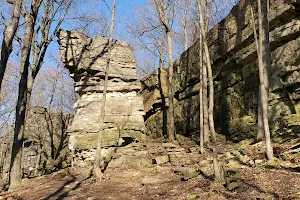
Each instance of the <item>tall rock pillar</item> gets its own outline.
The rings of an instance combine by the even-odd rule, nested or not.
[[[103,96],[105,70],[108,53],[108,39],[104,38],[98,38],[92,39],[77,31],[67,31],[61,30],[59,33],[60,57],[66,68],[69,69],[71,77],[75,80],[75,91],[80,97],[74,105],[75,111],[74,119],[68,129],[70,138],[69,148],[75,153],[75,161],[78,152],[82,152],[82,150],[89,151],[92,158],[96,148],[99,127],[100,109],[101,103]],[[136,65],[133,48],[126,43],[121,41],[113,41],[113,45],[108,85],[103,137],[103,147],[114,146],[126,141],[134,139],[141,140],[145,140],[144,129],[144,110],[142,97],[136,96],[141,87],[136,75]]]

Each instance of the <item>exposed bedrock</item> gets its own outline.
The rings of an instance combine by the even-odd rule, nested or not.
[[[30,107],[27,117],[25,129],[22,156],[22,176],[25,178],[30,178],[46,174],[68,166],[70,164],[68,144],[68,139],[66,131],[67,127],[73,116],[69,114],[64,114],[60,112],[38,107]],[[8,125],[5,129],[7,134],[4,136],[0,136],[0,190],[1,188],[1,180],[8,183],[10,163],[10,157],[14,131],[12,127]]]
[[[75,91],[81,96],[74,105],[75,109],[74,119],[68,129],[70,140],[69,147],[74,151],[78,151],[81,149],[90,151],[94,153],[97,143],[97,135],[99,128],[100,108],[103,97],[104,81],[105,70],[107,62],[108,50],[108,39],[104,38],[98,38],[92,39],[83,34],[76,31],[65,31],[61,30],[59,34],[60,54],[65,67],[70,71],[71,76],[75,82]],[[136,72],[136,64],[134,56],[133,48],[124,42],[115,40],[112,47],[111,56],[105,113],[103,140],[104,147],[114,146],[120,143],[121,138],[133,138],[137,140],[145,140],[144,127],[144,109],[142,97],[137,96],[137,92],[141,89],[140,83],[137,79]]]
[[[257,1],[251,0],[242,0],[232,10],[229,15],[209,31],[208,38],[214,78],[215,100],[215,107],[214,114],[217,131],[232,137],[247,136],[256,133],[255,126],[257,117],[258,79],[257,55],[254,43],[254,38],[250,5]],[[300,5],[296,1],[270,0],[270,38],[272,53],[272,66],[269,108],[272,131],[283,133],[288,131],[292,134],[299,134],[300,96],[300,78],[299,74],[300,64]],[[187,135],[198,135],[199,125],[199,56],[199,40],[185,52],[180,57],[174,64],[175,83],[175,117],[177,133]],[[143,86],[141,93],[147,103],[145,108],[147,118],[146,123],[148,130],[156,135],[162,135],[163,114],[157,106],[161,103],[161,96],[159,92],[157,71],[142,80]],[[255,23],[257,28],[257,13],[254,13]],[[162,83],[166,85],[166,78],[162,77]],[[152,103],[146,99],[153,99]],[[254,12],[257,8],[254,4]]]

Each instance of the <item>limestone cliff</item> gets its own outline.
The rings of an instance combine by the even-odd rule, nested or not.
[[[232,10],[229,15],[209,31],[208,38],[214,78],[215,100],[215,110],[214,114],[218,132],[233,136],[236,134],[243,134],[243,127],[235,127],[236,120],[243,121],[247,127],[245,131],[256,132],[253,129],[256,119],[258,86],[259,82],[258,77],[257,55],[254,43],[253,29],[251,23],[250,7],[254,4],[254,11],[256,10],[255,0],[241,0]],[[272,73],[270,79],[271,83],[270,104],[270,116],[272,131],[276,130],[285,131],[292,128],[293,133],[299,132],[299,128],[289,125],[289,117],[300,114],[300,80],[299,76],[300,62],[300,26],[299,13],[300,4],[293,1],[277,0],[270,0],[270,38],[272,53]],[[198,63],[199,59],[199,42],[197,42],[181,55],[174,65],[175,79],[175,90],[176,106],[175,111],[176,129],[177,133],[188,135],[192,133],[198,134],[199,124],[199,100],[198,96],[199,86],[199,67]],[[150,116],[147,120],[147,128],[153,130],[161,130],[162,128],[158,126],[157,117]],[[152,86],[148,86],[143,88],[142,94],[147,95],[151,94],[145,91]],[[160,99],[159,95],[153,93],[152,99]],[[257,14],[254,13],[255,21],[257,28]],[[153,79],[153,75],[149,75],[146,79]],[[158,116],[161,114],[148,110]],[[158,104],[156,100],[153,104]]]
[[[75,82],[75,90],[80,96],[79,100],[75,103],[75,112],[74,119],[68,129],[70,136],[70,149],[74,151],[81,149],[89,149],[93,155],[96,148],[99,127],[100,109],[103,94],[105,69],[107,61],[108,47],[108,39],[104,38],[98,38],[92,39],[83,34],[76,31],[65,31],[61,30],[59,34],[60,53],[62,61],[67,69],[69,69],[71,76]],[[104,147],[114,146],[118,144],[120,138],[134,138],[138,140],[143,140],[145,136],[144,133],[144,109],[142,97],[136,95],[141,87],[136,75],[136,64],[133,49],[125,42],[113,40],[112,54],[110,64],[107,100],[106,104],[104,125],[103,142]]]

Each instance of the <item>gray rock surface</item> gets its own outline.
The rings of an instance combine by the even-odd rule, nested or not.
[[[162,164],[168,163],[170,160],[169,155],[164,155],[162,156],[158,156],[153,159],[153,164],[161,165]]]
[[[28,112],[27,121],[25,128],[23,147],[22,166],[23,178],[30,178],[51,172],[51,170],[65,167],[70,165],[70,159],[68,159],[69,154],[68,143],[68,138],[66,130],[68,125],[72,118],[72,115],[63,114],[59,112],[51,111],[45,108],[35,107],[31,107]],[[13,128],[7,130],[7,135],[0,137],[0,183],[2,181],[6,182],[8,179],[8,175],[10,163],[11,145],[13,138]]]
[[[61,59],[67,69],[69,69],[71,76],[75,82],[75,91],[81,96],[74,105],[75,109],[74,119],[68,129],[70,136],[69,148],[74,152],[86,151],[92,157],[94,149],[96,149],[99,126],[100,108],[103,96],[105,68],[106,68],[108,52],[108,39],[104,38],[98,38],[92,39],[77,31],[65,31],[61,30],[58,36],[59,40]],[[105,147],[120,145],[120,138],[132,138],[141,141],[145,140],[144,129],[144,109],[142,97],[136,95],[141,87],[136,75],[136,64],[134,56],[133,48],[124,42],[113,40],[112,54],[110,63],[109,76],[104,122],[103,145]]]
[[[215,100],[214,117],[217,132],[230,135],[234,139],[238,140],[245,139],[240,137],[252,137],[256,130],[256,120],[258,92],[259,85],[256,49],[254,43],[254,36],[251,21],[251,5],[255,0],[241,0],[223,20],[212,28],[208,34],[208,40],[214,78]],[[285,127],[291,128],[294,134],[298,134],[300,121],[294,123],[295,117],[287,118],[287,116],[300,114],[300,86],[299,82],[300,38],[299,4],[283,0],[270,0],[270,40],[272,55],[272,71],[270,79],[270,95],[269,108],[272,131],[285,131]],[[175,61],[174,66],[175,116],[176,132],[185,135],[198,135],[199,121],[199,41],[197,41]],[[141,94],[144,98],[147,130],[152,135],[157,137],[162,135],[163,125],[162,98],[159,90],[158,73],[156,71],[142,80],[142,89]],[[162,72],[161,84],[163,91],[166,92],[167,76]],[[257,13],[254,13],[255,22],[257,28]],[[254,6],[254,12],[258,9]],[[292,126],[288,124],[296,124]]]

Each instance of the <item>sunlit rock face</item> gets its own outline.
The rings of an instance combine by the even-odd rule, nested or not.
[[[251,12],[251,5],[253,5],[255,23],[258,32],[257,8],[255,0],[241,0],[223,20],[212,28],[208,34],[208,41],[214,77],[215,102],[214,114],[217,131],[231,137],[242,136],[247,137],[256,132],[254,129],[257,117],[257,105],[259,82],[256,50],[254,40]],[[290,121],[300,114],[300,78],[299,74],[300,66],[300,6],[298,1],[270,0],[270,39],[272,55],[272,71],[270,77],[270,86],[269,107],[271,127],[273,132],[285,132],[290,129],[293,134],[300,133],[300,122]],[[175,82],[174,86],[175,96],[175,120],[177,133],[198,136],[199,126],[199,40],[180,56],[174,64]],[[158,84],[157,73],[156,72],[141,81],[148,84],[141,92],[147,102],[147,108],[146,119],[147,129],[157,135],[162,131],[163,115],[156,106],[161,100],[161,95],[155,91]],[[167,79],[162,78],[163,88]],[[151,103],[146,99],[156,99]],[[147,80],[157,80],[155,83]]]
[[[74,150],[79,146],[84,149],[86,143],[90,149],[96,148],[97,139],[96,135],[99,129],[100,108],[103,95],[105,69],[107,64],[108,48],[108,39],[104,38],[98,38],[92,39],[81,33],[76,31],[65,31],[61,30],[58,36],[59,37],[60,53],[61,59],[67,69],[69,69],[71,76],[75,82],[75,90],[80,97],[74,106],[75,110],[74,119],[68,129],[70,136],[70,148]],[[143,100],[137,94],[141,87],[136,75],[136,65],[133,48],[124,42],[113,40],[112,54],[110,64],[106,106],[105,111],[103,145],[107,147],[118,144],[120,138],[134,138],[138,140],[143,140],[145,136],[144,133],[144,121],[143,117],[144,113]]]

